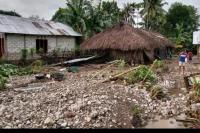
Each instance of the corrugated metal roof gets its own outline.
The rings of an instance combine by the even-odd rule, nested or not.
[[[25,18],[10,16],[4,15],[0,15],[0,32],[3,33],[10,33],[21,34],[38,35],[57,35],[74,36],[80,36],[82,35],[73,30],[70,26],[60,23],[51,21],[41,20],[33,20]]]

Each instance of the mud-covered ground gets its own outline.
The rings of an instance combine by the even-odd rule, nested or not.
[[[178,66],[176,60],[168,61],[164,64],[169,66],[169,72],[163,73],[158,77],[159,81],[158,85],[162,86],[167,97],[160,100],[152,100],[148,91],[139,84],[131,85],[126,85],[121,82],[115,82],[113,81],[105,83],[101,83],[110,76],[124,70],[122,70],[116,67],[113,67],[99,74],[93,78],[93,75],[98,71],[106,67],[106,64],[96,65],[91,65],[80,67],[80,73],[70,73],[64,70],[65,80],[60,82],[51,80],[44,82],[30,83],[35,80],[35,75],[19,77],[12,77],[9,82],[9,87],[11,88],[0,92],[0,128],[135,128],[132,124],[133,118],[133,109],[136,105],[141,109],[142,125],[144,126],[155,117],[158,116],[165,118],[175,117],[185,112],[188,108],[187,103],[188,97],[188,93],[183,84],[183,77],[178,72]],[[199,71],[199,65],[192,64],[188,64],[187,69],[189,73],[188,67],[192,71]],[[15,88],[27,83],[28,87]],[[58,70],[61,68],[55,68]]]

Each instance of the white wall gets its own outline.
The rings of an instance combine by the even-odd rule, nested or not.
[[[6,51],[7,51],[6,54],[7,59],[10,60],[20,59],[21,55],[21,49],[25,48],[26,47],[28,49],[32,48],[36,48],[36,39],[39,38],[40,38],[40,36],[36,36],[26,35],[25,38],[25,44],[24,41],[24,35],[8,34],[7,33],[6,42],[6,46],[7,44]],[[51,51],[58,47],[62,49],[66,48],[66,50],[70,50],[74,48],[75,46],[75,39],[74,37],[58,36],[59,37],[53,36],[46,36],[46,38],[48,41],[48,52],[53,52]]]

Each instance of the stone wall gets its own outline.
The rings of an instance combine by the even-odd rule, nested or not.
[[[40,36],[23,35],[7,34],[6,39],[6,52],[5,56],[7,60],[19,60],[21,57],[21,50],[25,48],[29,50],[29,49],[34,48],[36,48],[36,39],[38,39],[42,37]],[[58,36],[42,36],[48,40],[48,52],[52,52],[55,48],[60,48],[64,50],[66,47],[66,50],[70,50],[74,48],[75,48],[75,39],[74,37]]]

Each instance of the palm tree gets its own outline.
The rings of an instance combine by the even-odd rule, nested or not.
[[[145,27],[148,29],[152,28],[151,27],[150,23],[151,19],[155,18],[160,15],[165,13],[166,12],[163,8],[163,6],[167,4],[167,2],[162,2],[165,0],[143,0],[143,11],[142,9],[141,13],[145,21]]]
[[[135,10],[137,6],[135,3],[126,3],[128,4],[124,4],[124,7],[122,11],[123,20],[127,22],[132,25],[134,25],[135,24],[134,17]]]
[[[119,22],[120,18],[120,10],[117,5],[117,2],[109,2],[102,1],[104,2],[100,2],[98,6],[90,8],[90,15],[87,19],[86,21],[87,25],[87,31],[86,36],[89,37],[93,35],[102,31],[108,27],[112,26],[114,23]]]
[[[117,2],[113,1],[111,2],[107,1],[106,3],[105,1],[98,3],[100,4],[96,6],[92,6],[91,2],[88,0],[66,0],[67,2],[67,7],[65,8],[60,8],[53,17],[52,20],[62,22],[70,25],[77,31],[83,34],[84,39],[86,39],[91,36],[99,32],[100,32],[106,28],[111,26],[115,23],[119,22],[121,13],[120,10],[117,5]]]

